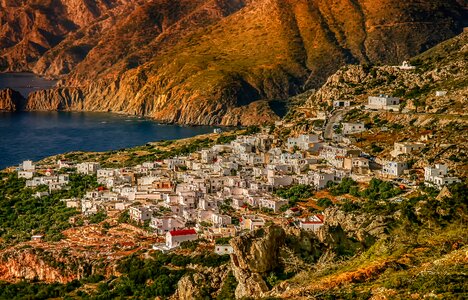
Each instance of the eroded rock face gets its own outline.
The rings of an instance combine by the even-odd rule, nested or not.
[[[317,233],[304,231],[294,227],[283,228],[275,225],[257,230],[230,240],[234,251],[231,255],[231,265],[233,273],[238,283],[236,290],[236,298],[240,299],[244,297],[253,298],[259,298],[269,295],[269,289],[264,278],[271,272],[278,268],[286,268],[291,259],[298,261],[302,259],[307,259],[309,267],[323,255],[342,256],[340,255],[354,254],[358,251],[369,247],[378,240],[387,237],[387,229],[393,218],[368,214],[356,214],[345,212],[335,207],[326,209],[324,213],[325,218],[324,224]],[[296,272],[307,265],[303,264]],[[287,284],[286,285],[278,288],[286,288]],[[291,258],[291,254],[297,258]]]
[[[347,213],[336,207],[332,207],[325,210],[324,214],[325,218],[324,226],[321,227],[317,233],[318,239],[327,246],[332,247],[339,246],[353,248],[352,241],[348,239],[351,238],[358,241],[362,247],[369,247],[377,240],[386,237],[388,233],[387,231],[388,223],[393,219],[390,216],[386,217],[377,215],[365,214],[359,214]]]
[[[8,88],[6,89],[0,90],[0,111],[8,112],[12,112],[17,111],[24,109],[25,104],[26,102],[25,98],[18,92],[12,89]]]
[[[38,280],[51,283],[52,282],[58,282],[65,283],[77,278],[77,275],[66,275],[60,270],[49,265],[43,260],[39,258],[36,254],[31,251],[24,251],[16,254],[2,263],[0,267],[0,278],[11,279],[11,278],[31,280]]]
[[[230,242],[234,251],[231,255],[231,264],[234,275],[238,281],[238,285],[235,293],[237,298],[250,297],[257,298],[269,290],[267,285],[262,276],[265,275],[279,265],[279,259],[280,249],[285,243],[286,234],[283,228],[276,226],[272,226],[262,229],[260,229],[240,237],[234,239]]]
[[[115,7],[120,5],[126,0],[59,0],[55,1],[41,0],[7,0],[0,2],[0,18],[2,25],[0,29],[0,71],[31,71],[36,61],[50,49],[56,46],[69,34],[89,25]]]
[[[65,283],[91,275],[93,272],[93,262],[83,257],[72,257],[65,255],[59,251],[49,251],[39,248],[14,248],[0,253],[0,280],[8,281],[25,280],[37,280],[49,283],[59,282],[60,283]]]
[[[72,111],[72,110],[77,111],[85,109],[84,103],[84,99],[81,90],[73,88],[56,88],[58,89],[41,90],[30,93],[27,100],[27,104],[24,110],[33,111],[53,111],[57,110]]]
[[[228,265],[223,265],[219,267],[213,267],[191,266],[189,264],[188,268],[193,269],[195,273],[186,275],[179,280],[175,294],[170,298],[173,300],[189,300],[200,299],[207,295],[201,290],[211,291],[213,292],[212,296],[220,289],[230,269]]]

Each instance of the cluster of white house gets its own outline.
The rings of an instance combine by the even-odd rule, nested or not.
[[[69,162],[57,161],[58,169],[76,166],[76,172],[96,176],[101,188],[89,192],[81,199],[63,199],[67,206],[80,209],[84,215],[95,214],[101,210],[112,211],[128,210],[130,219],[136,222],[148,224],[157,234],[166,236],[165,250],[177,247],[181,242],[201,236],[212,240],[223,237],[232,237],[244,230],[253,230],[265,225],[264,214],[248,214],[246,208],[258,208],[264,212],[278,212],[289,202],[272,194],[273,189],[297,184],[306,184],[322,190],[330,182],[339,182],[342,178],[357,175],[379,174],[398,178],[407,168],[407,164],[398,157],[421,150],[424,143],[396,143],[392,154],[395,159],[378,161],[370,160],[358,147],[325,143],[318,134],[306,134],[289,138],[282,147],[276,146],[282,144],[269,134],[239,136],[229,144],[215,145],[183,157],[174,157],[162,161],[146,162],[131,168],[102,168],[97,162],[86,162],[74,165]],[[52,190],[65,187],[69,181],[68,174],[54,175],[54,170],[48,170],[39,177],[32,162],[26,161],[18,167],[18,175],[27,179],[27,185],[33,187],[46,184]],[[425,180],[438,186],[449,184],[459,179],[447,176],[448,169],[442,165],[425,168]],[[324,222],[320,215],[307,220],[299,220],[299,227],[308,230],[317,230]],[[344,129],[350,133],[360,132],[365,127],[361,124],[348,124]],[[220,247],[219,252],[230,252],[226,248]]]
[[[67,188],[67,184],[69,183],[69,174],[59,174],[55,175],[53,170],[49,169],[44,170],[40,174],[36,172],[36,167],[32,161],[28,160],[21,163],[18,168],[18,178],[26,178],[26,187],[34,188],[40,186],[48,186],[49,192],[59,190],[63,188]],[[47,192],[36,193],[38,196],[42,196],[50,194]]]
[[[433,185],[438,186],[436,187],[441,187],[445,185],[449,185],[455,183],[460,182],[460,179],[456,177],[451,176],[447,176],[449,171],[447,166],[442,164],[436,164],[433,166],[429,166],[424,168],[424,172],[425,180],[426,184]]]

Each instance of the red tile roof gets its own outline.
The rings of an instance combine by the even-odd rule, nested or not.
[[[192,235],[197,234],[195,230],[193,229],[185,229],[183,230],[174,230],[169,232],[171,236],[177,236]]]
[[[316,214],[315,216],[321,220],[323,223],[324,219],[324,216],[320,214]]]

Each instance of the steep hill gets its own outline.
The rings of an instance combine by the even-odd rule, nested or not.
[[[69,34],[92,24],[97,20],[110,18],[116,8],[130,1],[122,0],[100,0],[96,1],[84,0],[2,0],[0,4],[0,71],[31,71],[38,59],[61,42]],[[127,5],[129,10],[131,6]]]
[[[351,100],[357,103],[365,104],[369,95],[382,94],[387,94],[402,98],[407,108],[420,112],[433,113],[442,112],[455,115],[466,115],[467,112],[463,109],[467,102],[468,88],[468,30],[461,34],[436,46],[425,52],[408,60],[415,68],[414,70],[406,70],[393,66],[350,65],[343,67],[333,75],[329,77],[324,85],[309,97],[306,106],[319,106],[326,103],[330,105],[335,100]],[[446,95],[437,97],[435,91],[447,91]]]
[[[415,141],[425,140],[426,147],[418,154],[406,158],[418,168],[435,162],[446,163],[460,176],[466,176],[468,172],[467,144],[468,136],[468,117],[465,109],[468,103],[468,31],[442,43],[410,60],[416,70],[402,70],[398,67],[388,66],[351,65],[344,67],[328,78],[327,82],[316,91],[296,97],[300,99],[287,118],[291,118],[303,123],[318,110],[331,110],[333,100],[352,100],[353,108],[341,110],[342,122],[362,122],[369,130],[354,137],[357,143],[365,152],[384,158],[390,158],[390,151],[393,147],[394,142]],[[383,93],[401,98],[400,111],[396,112],[363,110],[369,96]],[[437,96],[436,91],[445,92]]]
[[[155,0],[127,4],[122,1],[103,1],[100,9],[90,10],[88,17],[72,18],[72,14],[58,13],[68,26],[53,34],[54,39],[39,44],[31,38],[21,39],[32,32],[51,33],[34,21],[30,31],[18,31],[16,40],[7,37],[12,36],[3,27],[0,32],[6,37],[0,41],[1,70],[32,70],[40,74],[63,78],[58,89],[47,92],[37,92],[31,99],[28,109],[58,109],[112,111],[150,116],[163,121],[193,124],[211,124],[218,123],[227,125],[248,124],[270,121],[276,117],[268,101],[285,98],[304,89],[318,86],[341,66],[347,63],[398,63],[460,32],[466,21],[466,3],[462,1],[389,1],[345,0],[335,1],[287,0],[213,0],[179,1]],[[20,6],[7,7],[6,17],[0,17],[5,28],[14,28],[14,16],[32,5],[29,1],[23,1]],[[27,40],[42,46],[28,58],[18,57],[13,50]],[[57,1],[50,1],[41,8],[57,9]],[[71,1],[62,0],[60,7],[69,7]],[[90,6],[82,0],[86,8]]]

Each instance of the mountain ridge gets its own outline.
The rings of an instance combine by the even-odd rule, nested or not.
[[[414,1],[399,2],[383,0],[377,2],[342,0],[331,3],[327,1],[225,0],[171,1],[157,0],[128,4],[121,2],[112,11],[121,11],[111,16],[96,18],[93,23],[69,34],[58,44],[45,52],[30,68],[37,73],[52,77],[62,77],[58,89],[32,95],[33,101],[28,109],[35,110],[45,108],[54,110],[64,106],[71,110],[109,111],[148,116],[164,122],[194,124],[249,125],[267,122],[278,118],[269,105],[270,100],[285,99],[306,89],[318,87],[341,66],[348,63],[397,63],[418,53],[435,44],[460,32],[464,26],[466,2],[432,0],[424,3]],[[70,87],[69,95],[77,88],[80,95],[77,106],[64,105],[71,100],[59,95]],[[0,58],[6,55],[0,51]]]

